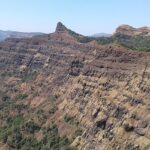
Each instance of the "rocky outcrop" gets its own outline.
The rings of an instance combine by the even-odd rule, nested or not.
[[[115,34],[121,34],[131,36],[142,35],[146,36],[150,36],[150,27],[147,27],[135,28],[131,26],[127,25],[123,25],[119,26],[116,30]]]
[[[56,29],[56,31],[54,31],[59,33],[60,31],[62,33],[63,32],[67,32],[68,29],[60,22],[58,22]]]

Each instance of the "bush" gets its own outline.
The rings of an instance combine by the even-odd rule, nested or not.
[[[6,92],[4,92],[0,91],[0,100],[4,102],[7,102],[11,100],[11,97],[6,94]]]
[[[16,149],[20,149],[22,145],[21,140],[22,142],[22,138],[23,138],[21,133],[19,133],[21,132],[17,130],[17,131],[12,133],[12,135],[8,137],[7,142],[7,144],[10,145],[8,146]]]
[[[35,138],[31,137],[27,137],[22,140],[22,145],[20,149],[21,150],[41,150],[42,148],[42,143],[37,141]]]
[[[2,98],[2,101],[6,101],[4,102],[9,101],[12,99],[8,96],[8,95],[4,95]]]
[[[75,132],[75,136],[78,137],[76,136],[81,136],[83,132],[81,129],[77,129]]]
[[[51,102],[55,102],[57,100],[57,96],[56,95],[53,95],[49,96],[49,99]]]
[[[26,94],[21,94],[23,93],[19,94],[16,96],[17,101],[18,100],[23,100],[27,98],[29,96]]]
[[[30,121],[26,123],[23,127],[24,130],[32,134],[36,133],[35,132],[40,130],[40,129],[39,125],[33,122],[34,121]]]
[[[25,125],[22,125],[22,122],[20,118],[18,117],[16,117],[13,122],[12,118],[9,118],[8,121],[8,125],[4,127],[0,127],[0,141],[8,145],[9,149],[28,150],[50,150],[48,149],[55,150],[76,150],[72,148],[71,149],[69,139],[65,137],[60,137],[57,126],[54,124],[52,124],[52,126],[48,128],[44,128],[43,131],[44,138],[40,141],[40,142],[35,139],[33,133],[34,135],[35,131],[39,131],[40,129],[40,128],[37,124],[32,121],[25,123]],[[25,134],[25,131],[27,131],[31,134]]]
[[[64,120],[67,124],[68,123],[72,125],[78,125],[79,124],[78,120],[74,117],[67,115],[64,116]]]
[[[70,142],[68,138],[64,137],[60,137],[59,135],[57,126],[54,124],[53,124],[50,128],[46,129],[45,134],[44,132],[45,137],[42,142],[43,144],[47,146],[48,149],[57,150],[62,150],[60,149],[64,150],[62,149],[67,150],[67,149],[69,150],[69,148]]]
[[[21,136],[19,130],[20,132],[20,128],[24,121],[23,117],[21,115],[17,115],[15,116],[9,116],[6,120],[7,125],[2,127],[0,127],[0,140],[4,143],[6,143],[8,140],[11,146],[13,139],[17,138],[17,140],[18,140],[20,136]],[[17,141],[16,141],[17,143],[19,142]]]
[[[22,77],[22,82],[26,82],[35,80],[37,76],[37,72],[35,70],[33,71],[29,71],[24,74],[22,74],[21,79]]]
[[[49,111],[49,114],[53,114],[58,110],[57,106],[52,107]]]
[[[19,127],[22,123],[23,125],[24,120],[22,116],[23,115],[18,115],[14,116],[9,116],[6,121],[7,121],[7,126],[10,127]]]

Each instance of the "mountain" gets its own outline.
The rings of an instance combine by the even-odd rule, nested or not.
[[[45,33],[35,32],[31,33],[33,32],[29,33],[20,32],[12,31],[4,31],[0,30],[0,41],[2,41],[6,39],[7,38],[30,38],[34,36],[41,35],[42,35]]]
[[[103,33],[98,33],[91,36],[92,37],[97,37],[95,38],[102,37],[111,37],[112,35],[113,34]]]
[[[98,43],[95,38],[86,37],[67,28],[61,23],[57,23],[56,32],[24,39],[13,38],[9,38],[0,43],[0,135],[0,150],[15,150],[13,149],[25,150],[31,149],[36,150],[50,149],[55,150],[109,150],[150,150],[150,91],[150,52],[140,51],[136,51],[117,44],[113,42],[108,44],[103,45]]]

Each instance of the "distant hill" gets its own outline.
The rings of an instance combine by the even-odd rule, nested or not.
[[[130,36],[150,36],[150,27],[147,27],[135,28],[131,26],[127,25],[123,25],[119,26],[116,30],[115,34],[119,34],[117,33]]]
[[[23,32],[11,31],[4,31],[0,30],[0,41],[2,41],[8,38],[30,38],[34,36],[41,35],[45,34],[44,33],[36,32],[27,33]]]
[[[98,33],[91,36],[92,37],[111,37],[112,35],[113,34],[103,33]]]

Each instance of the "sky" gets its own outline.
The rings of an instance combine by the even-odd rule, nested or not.
[[[113,33],[118,26],[122,24],[128,24],[135,27],[150,26],[150,0],[0,0],[0,30],[9,30],[27,32],[40,32],[49,33],[54,32],[57,22],[61,21],[65,25],[69,28],[79,33],[86,35],[91,35],[97,33]]]

